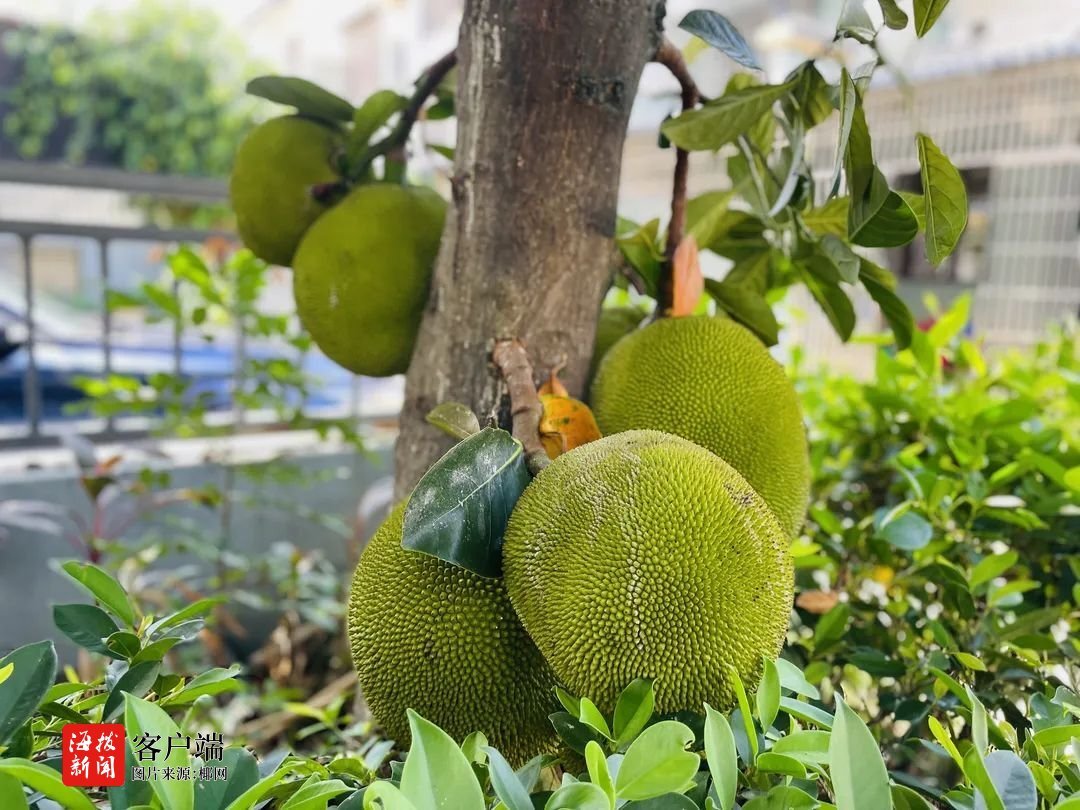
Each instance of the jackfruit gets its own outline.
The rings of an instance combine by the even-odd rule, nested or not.
[[[447,205],[433,190],[390,183],[360,185],[314,223],[303,238],[294,258],[294,294],[299,318],[321,350],[335,362],[354,373],[379,377],[402,373],[407,369],[427,297],[432,269],[440,239]]]
[[[807,439],[794,386],[761,342],[748,330],[728,318],[702,317],[662,318],[624,337],[608,352],[591,387],[590,403],[604,436],[632,429],[662,430],[684,437],[716,453],[735,468],[769,504],[790,536],[798,532],[804,519],[809,493],[810,467]]]
[[[600,312],[597,327],[593,353],[590,363],[589,380],[594,377],[601,361],[611,347],[627,334],[637,327],[648,313],[642,308],[637,306],[620,306],[618,307],[604,307]]]
[[[591,442],[556,458],[526,489],[511,514],[503,545],[504,579],[513,606],[558,679],[575,694],[590,696],[603,710],[611,710],[621,689],[638,677],[655,678],[657,712],[700,711],[704,702],[728,708],[735,700],[729,664],[751,688],[761,675],[763,657],[775,658],[786,634],[793,598],[793,567],[788,540],[767,504],[733,468],[716,455],[684,439],[656,431],[629,431]]]
[[[353,579],[346,617],[348,636],[362,694],[385,731],[402,746],[408,744],[409,728],[405,710],[412,708],[459,740],[478,729],[516,766],[538,754],[557,751],[558,743],[548,716],[553,710],[554,676],[515,615],[501,580],[483,577],[423,553],[406,549],[401,546],[404,508],[401,503],[376,532],[362,554]]]
[[[273,264],[289,266],[304,232],[329,207],[312,195],[312,188],[340,180],[334,165],[342,146],[341,136],[335,129],[315,120],[299,116],[282,116],[262,123],[249,133],[238,149],[230,179],[230,196],[236,215],[238,232],[245,245],[257,256]]]

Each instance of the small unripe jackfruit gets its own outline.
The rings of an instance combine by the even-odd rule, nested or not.
[[[319,348],[332,360],[354,373],[378,377],[403,373],[408,367],[427,296],[447,206],[438,194],[428,188],[379,183],[358,186],[309,228],[294,257],[294,293],[299,317]]]
[[[238,149],[230,179],[230,197],[237,219],[237,229],[245,245],[257,256],[273,264],[290,265],[300,240],[307,229],[328,207],[311,192],[319,186],[336,182],[339,178],[333,164],[342,145],[340,134],[333,128],[315,120],[298,116],[282,116],[262,123],[249,133]]]
[[[410,707],[460,741],[471,732],[481,730],[512,764],[519,765],[538,754],[557,750],[557,743],[548,715],[553,709],[554,676],[513,611],[501,580],[485,578],[421,552],[401,547],[404,504],[398,506],[373,536],[360,558],[352,583],[347,613],[347,631],[363,697],[389,736],[403,746],[409,743],[409,729],[406,711]]]
[[[775,512],[786,532],[793,536],[802,525],[808,500],[810,469],[807,441],[795,389],[783,370],[753,333],[731,320],[717,317],[662,318],[620,340],[607,354],[592,385],[590,402],[602,434],[608,435],[631,429],[659,430],[679,435],[715,452],[736,469],[753,486]]]
[[[771,510],[749,484],[720,457],[680,437],[655,431],[629,431],[591,442],[556,458],[527,488],[512,511],[504,542],[504,579],[514,608],[561,683],[576,694],[590,696],[602,708],[610,711],[621,689],[638,677],[655,678],[657,712],[700,711],[703,703],[727,707],[735,701],[729,665],[752,687],[760,675],[763,658],[778,655],[788,625],[793,595],[793,567],[788,540]]]

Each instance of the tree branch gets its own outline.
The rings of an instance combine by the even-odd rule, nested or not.
[[[540,439],[539,428],[543,410],[535,385],[532,367],[523,344],[518,339],[498,340],[492,352],[492,359],[506,383],[511,403],[512,433],[524,446],[526,466],[534,477],[551,462]]]
[[[362,177],[374,160],[381,156],[386,156],[397,150],[403,149],[427,99],[435,90],[449,72],[457,63],[457,53],[455,48],[426,69],[416,83],[415,89],[404,107],[394,128],[382,139],[368,147],[354,166],[350,168],[350,174],[354,177]]]
[[[662,314],[671,308],[674,293],[672,275],[674,253],[682,239],[685,227],[687,196],[688,152],[677,147],[673,181],[671,212],[665,253],[666,259],[659,284],[658,314]],[[683,112],[696,106],[701,96],[680,50],[669,39],[664,38],[652,60],[665,66],[680,84]]]

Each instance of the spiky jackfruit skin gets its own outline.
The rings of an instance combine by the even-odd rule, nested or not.
[[[658,713],[700,709],[704,702],[728,708],[735,700],[727,665],[733,666],[750,688],[759,680],[763,658],[778,654],[788,625],[793,595],[793,569],[788,539],[765,502],[733,468],[714,454],[682,438],[655,431],[627,431],[586,444],[555,459],[526,489],[512,512],[504,542],[504,580],[514,608],[561,683],[576,694],[590,696],[603,710],[611,710],[621,689],[638,677],[654,677]]]
[[[354,373],[378,377],[406,372],[424,308],[444,222],[446,203],[431,189],[387,183],[358,186],[314,223],[304,236],[294,258],[294,293],[299,317],[317,345],[331,359]]]
[[[376,532],[362,554],[353,579],[346,618],[347,632],[362,694],[385,731],[402,746],[409,744],[409,728],[405,710],[412,708],[459,740],[478,729],[516,766],[536,755],[557,750],[557,741],[548,716],[553,710],[554,675],[516,617],[501,580],[485,578],[423,553],[404,549],[401,544],[404,507],[401,503]]]
[[[788,535],[797,533],[804,519],[809,495],[810,469],[807,439],[794,386],[766,348],[752,333],[732,320],[716,317],[663,318],[625,336],[608,352],[591,387],[590,403],[604,436],[632,429],[659,430],[679,435],[713,451],[739,471],[773,509]]]
[[[290,265],[300,240],[307,229],[328,207],[311,196],[311,187],[339,180],[333,164],[342,143],[339,133],[323,123],[299,116],[283,116],[261,123],[249,133],[238,149],[230,179],[230,197],[236,215],[238,232],[245,245],[256,255],[273,264]]]
[[[593,353],[590,363],[589,380],[593,378],[603,358],[611,348],[622,338],[638,326],[648,313],[640,306],[620,306],[618,307],[605,307],[601,310],[598,320]]]

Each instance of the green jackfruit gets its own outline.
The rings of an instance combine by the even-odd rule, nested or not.
[[[379,377],[402,373],[407,369],[427,297],[432,269],[437,254],[447,204],[431,189],[386,183],[358,186],[307,230],[294,257],[294,294],[299,317],[319,348],[333,361],[355,373]]]
[[[590,696],[603,710],[611,710],[620,690],[637,677],[654,677],[658,712],[699,711],[704,702],[728,708],[735,700],[727,665],[731,665],[751,688],[760,676],[763,658],[778,654],[788,625],[793,595],[793,566],[787,537],[763,500],[733,468],[714,454],[686,440],[656,431],[629,431],[592,442],[559,456],[528,486],[512,512],[503,543],[504,579],[513,607],[560,681],[576,694]]]
[[[620,306],[618,307],[606,307],[601,310],[598,321],[593,353],[590,364],[589,379],[594,377],[601,361],[606,354],[619,340],[637,327],[648,313],[643,308],[636,306]]]
[[[238,149],[230,179],[230,197],[236,214],[238,232],[245,245],[256,255],[273,264],[289,266],[304,232],[328,207],[311,196],[312,187],[335,182],[339,179],[333,165],[342,146],[341,136],[336,130],[318,121],[298,116],[285,116],[272,119],[258,126],[249,133]]]
[[[592,385],[590,402],[603,435],[634,429],[659,430],[679,435],[713,451],[734,467],[756,489],[774,511],[788,535],[797,533],[804,519],[809,493],[810,467],[807,440],[795,389],[783,370],[753,333],[731,320],[717,317],[662,318],[620,340],[607,354]]]
[[[401,503],[376,532],[362,554],[353,579],[347,614],[347,631],[363,697],[390,737],[405,746],[410,734],[405,710],[412,708],[459,740],[474,731],[481,730],[512,764],[520,765],[537,754],[556,751],[558,743],[548,716],[554,709],[554,676],[515,615],[501,580],[485,578],[426,554],[404,549],[401,544],[404,507]]]

